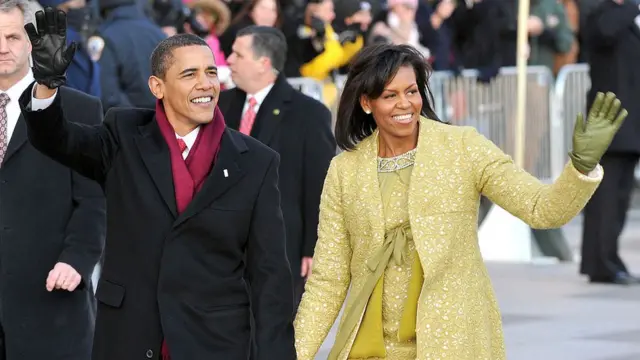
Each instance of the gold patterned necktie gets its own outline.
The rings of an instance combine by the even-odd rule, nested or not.
[[[6,93],[1,93],[0,96],[0,164],[2,164],[7,150],[8,142],[8,127],[7,125],[8,121],[8,117],[6,109],[8,103],[10,99]]]

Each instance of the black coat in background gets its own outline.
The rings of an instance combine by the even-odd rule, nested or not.
[[[20,118],[12,135],[0,172],[0,323],[3,334],[3,347],[0,351],[9,360],[86,360],[90,357],[94,330],[95,304],[91,275],[103,251],[106,220],[104,195],[98,184],[41,154],[27,140],[27,129],[24,119]],[[69,88],[61,88],[61,101],[69,119],[87,123],[99,123],[102,116],[102,108],[99,100]],[[75,291],[57,290],[49,293],[44,286],[49,273],[58,262],[69,263],[82,277],[82,283]]]
[[[48,109],[38,112],[26,111],[28,99],[21,99],[31,142],[41,151],[103,185],[109,209],[104,263],[96,294],[98,308],[92,360],[124,360],[159,359],[162,339],[166,339],[172,360],[248,360],[251,340],[249,303],[254,316],[258,360],[294,360],[295,356],[293,325],[293,293],[291,276],[285,250],[285,235],[277,184],[279,156],[256,140],[225,128],[216,161],[207,179],[183,213],[177,214],[169,149],[155,118],[155,111],[140,109],[113,109],[108,112],[102,126],[89,127],[66,121],[58,97]],[[245,273],[251,289],[251,297],[245,282]]]
[[[640,102],[638,98],[640,90],[640,28],[635,22],[636,16],[640,15],[640,10],[635,2],[626,0],[622,5],[618,5],[612,0],[603,0],[590,14],[588,21],[589,25],[584,29],[590,70],[591,87],[587,95],[587,105],[585,112],[590,108],[598,92],[613,91],[629,114],[622,126],[614,138],[607,153],[627,153],[640,155]]]
[[[286,228],[287,252],[296,288],[296,302],[302,294],[303,282],[300,273],[302,256],[312,257],[317,239],[317,233],[320,197],[330,161],[336,155],[336,144],[331,127],[331,113],[325,105],[291,87],[284,76],[280,75],[259,109],[250,135],[280,153],[279,184],[282,200],[282,209]],[[219,103],[228,126],[234,129],[239,128],[243,108],[246,101],[246,93],[238,88],[232,88],[221,93]]]
[[[584,212],[582,254],[580,272],[589,276],[593,281],[611,282],[629,272],[618,253],[618,240],[624,228],[634,185],[634,170],[640,156],[640,102],[638,98],[640,90],[640,29],[634,20],[640,15],[640,10],[635,2],[625,0],[623,4],[618,4],[611,0],[601,0],[587,16],[588,26],[581,29],[585,34],[587,57],[590,68],[591,87],[587,95],[587,106],[584,112],[588,112],[598,92],[614,92],[624,108],[628,111],[628,116],[613,140],[601,162],[605,175],[601,184],[585,207]]]

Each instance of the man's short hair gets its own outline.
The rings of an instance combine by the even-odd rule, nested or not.
[[[273,68],[279,72],[283,72],[287,53],[287,42],[283,33],[278,28],[263,26],[251,25],[238,31],[236,38],[251,35],[252,37],[252,49],[256,58],[264,56],[270,58]]]
[[[173,55],[173,51],[179,48],[191,46],[203,46],[210,47],[202,38],[192,34],[179,34],[167,38],[161,41],[152,52],[151,57],[151,67],[152,75],[157,77],[163,79],[167,71],[171,66],[175,60]]]
[[[27,0],[0,0],[0,12],[7,13],[16,9],[20,10],[23,15],[25,24],[31,22],[32,12],[32,7]]]

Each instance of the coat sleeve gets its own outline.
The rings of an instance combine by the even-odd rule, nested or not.
[[[340,185],[339,173],[334,158],[329,168],[321,197],[318,233],[318,240],[315,250],[313,266],[311,274],[305,285],[305,289],[294,324],[296,339],[296,348],[298,360],[314,360],[317,353],[339,314],[346,296],[350,281],[350,267],[352,252],[343,213],[343,204]]]
[[[66,117],[62,104],[60,91],[57,91],[52,104],[43,110],[32,111],[31,106],[33,83],[21,96],[19,102],[24,119],[27,126],[28,138],[30,142],[38,151],[84,176],[102,184],[110,167],[118,148],[118,143],[115,133],[115,121],[117,110],[108,112],[105,121],[101,123],[102,115],[96,120],[88,119],[82,123],[72,122]],[[83,108],[88,105],[81,99],[89,96],[82,93],[74,106]],[[97,125],[86,125],[93,122]],[[98,115],[88,114],[89,117]]]
[[[269,165],[254,207],[247,245],[247,275],[251,291],[251,303],[255,324],[255,340],[258,350],[257,360],[269,360],[274,359],[295,360],[294,334],[292,322],[294,314],[293,297],[293,280],[286,252],[286,239],[284,222],[280,204],[280,195],[278,184],[279,155],[275,154]]]
[[[477,190],[497,205],[522,220],[534,229],[558,228],[566,224],[582,210],[602,180],[603,172],[602,167],[598,166],[589,176],[579,173],[569,161],[564,170],[556,181],[551,184],[544,184],[536,178],[514,164],[511,158],[500,150],[497,146],[480,134],[473,128],[466,128],[464,134],[463,146],[472,168],[472,172]]]
[[[72,203],[74,208],[66,227],[63,248],[58,260],[71,266],[81,275],[82,281],[78,289],[89,286],[94,269],[102,254],[106,232],[106,205],[102,190],[97,183],[75,172],[72,172]],[[86,123],[98,125],[102,117],[102,105],[97,99],[90,99],[84,108],[87,114]]]

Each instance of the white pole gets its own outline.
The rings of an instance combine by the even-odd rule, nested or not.
[[[479,244],[483,258],[488,261],[527,262],[534,261],[536,249],[529,226],[519,219],[515,217],[496,205],[493,205],[479,229]],[[517,52],[516,56],[517,64],[517,95],[515,137],[515,154],[514,161],[519,167],[524,167],[524,147],[525,143],[527,72],[527,58],[528,36],[527,21],[529,17],[530,7],[529,0],[519,0],[519,7],[517,29]]]
[[[527,56],[528,36],[527,21],[529,17],[530,8],[530,4],[529,0],[519,0],[519,7],[517,29],[517,55],[516,59],[517,71],[517,99],[516,122],[515,151],[515,163],[519,166],[524,166],[524,155],[526,103],[527,77]]]

